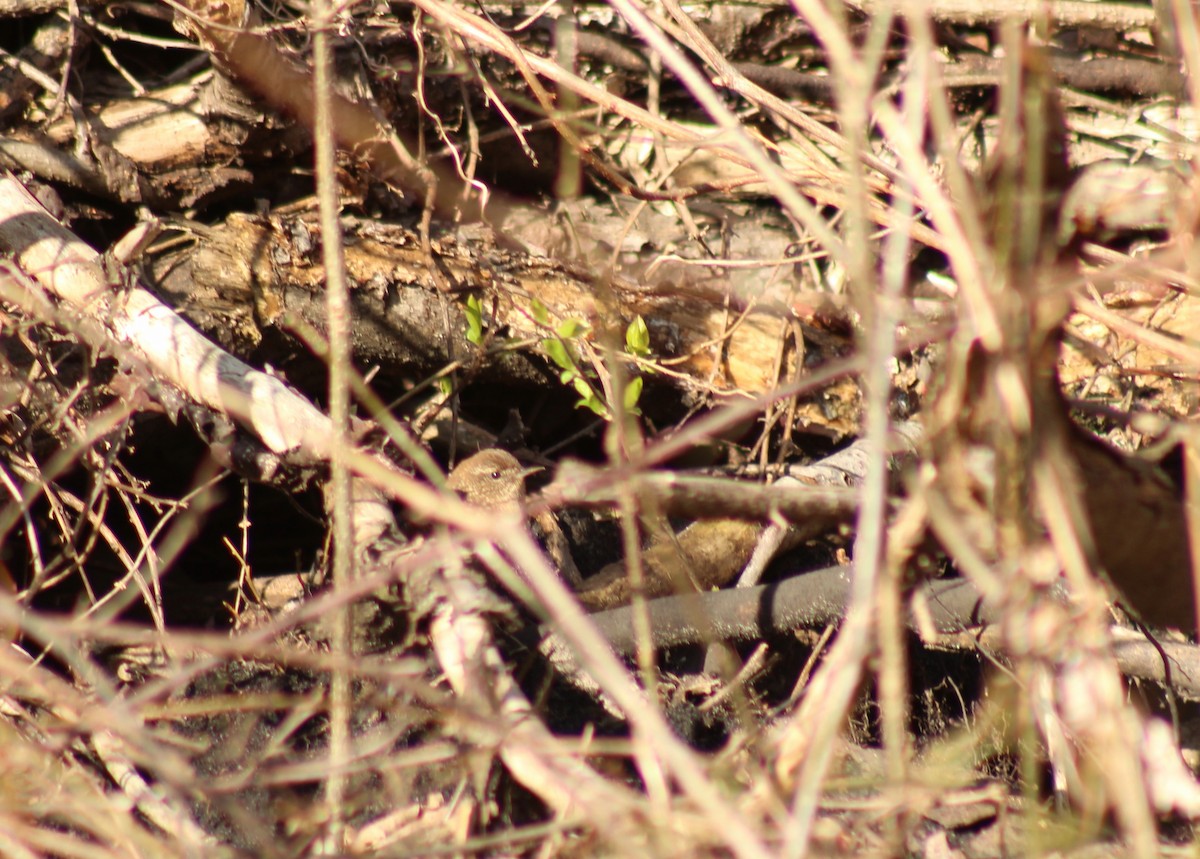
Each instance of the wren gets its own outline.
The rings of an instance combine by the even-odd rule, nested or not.
[[[493,448],[483,450],[462,461],[450,474],[446,486],[462,495],[466,501],[482,508],[497,509],[519,505],[525,498],[524,479],[531,474],[540,471],[539,467],[523,468],[515,457],[505,451]],[[544,547],[565,581],[574,588],[580,587],[582,577],[573,560],[567,538],[552,512],[545,509],[533,519],[540,530]]]
[[[466,501],[480,507],[492,509],[518,505],[525,497],[524,479],[541,468],[524,468],[518,460],[506,451],[494,448],[483,450],[460,462],[449,476],[447,486],[461,495]]]

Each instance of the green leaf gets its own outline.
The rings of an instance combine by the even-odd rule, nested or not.
[[[636,356],[643,357],[649,354],[649,333],[648,328],[642,316],[638,315],[627,327],[625,338],[627,351]]]
[[[445,376],[436,380],[436,387],[441,394],[446,397],[450,396],[453,390],[453,384],[451,379],[449,376]]]
[[[550,322],[548,309],[539,299],[533,298],[530,303],[530,309],[535,321],[542,325],[548,326]]]
[[[595,394],[590,384],[579,374],[572,383],[577,393],[583,398],[595,398]]]
[[[594,395],[579,399],[581,400],[576,403],[576,408],[587,408],[600,417],[606,420],[611,420],[611,416],[606,405]]]
[[[587,331],[589,327],[579,319],[571,318],[566,320],[558,326],[556,332],[561,339],[566,340],[574,339]]]
[[[482,311],[482,302],[478,296],[471,295],[467,297],[465,312],[467,327],[466,337],[469,342],[477,346],[482,344],[483,340]]]
[[[575,363],[566,345],[562,340],[555,338],[550,338],[542,341],[543,348],[552,361],[560,368],[566,370],[571,370],[576,369]]]
[[[629,413],[637,413],[636,407],[642,392],[644,382],[642,377],[638,376],[630,379],[625,388],[623,394],[623,402],[625,411]]]

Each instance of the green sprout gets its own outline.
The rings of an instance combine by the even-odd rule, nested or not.
[[[573,341],[581,340],[589,331],[588,325],[579,319],[570,318],[561,323],[555,330],[556,336],[542,340],[542,346],[549,358],[559,368],[561,384],[572,386],[579,396],[576,408],[586,408],[607,421],[612,419],[612,410],[579,366],[574,350],[571,345]],[[630,323],[625,333],[626,351],[632,356],[645,359],[650,355],[648,327],[640,314]],[[623,390],[622,403],[626,413],[636,415],[641,413],[637,406],[645,383],[641,376],[633,376]],[[538,302],[533,302],[532,308],[533,316],[541,322],[540,315],[546,313],[545,307]]]
[[[465,314],[467,323],[466,339],[473,345],[481,346],[483,342],[483,324],[482,301],[477,295],[469,295],[466,300]]]
[[[578,362],[576,345],[591,331],[586,322],[576,318],[567,318],[553,329],[553,336],[542,339],[541,345],[545,353],[558,369],[560,383],[574,389],[579,398],[575,408],[585,408],[607,421],[611,421],[614,413]],[[649,332],[645,321],[639,314],[628,326],[625,332],[625,351],[635,358],[647,361],[651,356]],[[466,338],[472,345],[483,346],[484,337],[483,301],[477,296],[471,295],[466,298],[464,313],[467,325]],[[633,376],[624,387],[622,401],[625,413],[636,415],[641,413],[637,406],[645,383],[641,376]],[[530,314],[539,325],[551,328],[550,312],[541,301],[534,299],[530,302]],[[647,372],[653,372],[652,367],[646,367]]]
[[[587,408],[605,420],[611,420],[613,414],[578,365],[573,351],[569,344],[573,340],[581,339],[589,330],[588,326],[580,320],[572,318],[561,323],[554,332],[556,336],[544,339],[541,345],[550,359],[560,370],[559,378],[562,384],[572,386],[580,398],[575,408]],[[535,307],[535,319],[537,314]]]
[[[650,354],[648,326],[639,314],[628,326],[625,335],[626,351],[633,356],[641,358],[648,358]]]

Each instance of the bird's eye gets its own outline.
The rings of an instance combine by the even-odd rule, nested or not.
[[[490,475],[491,479],[495,480],[499,480],[501,477],[501,471],[495,470]]]

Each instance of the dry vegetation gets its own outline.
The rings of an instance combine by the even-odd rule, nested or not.
[[[0,1],[0,673],[0,856],[594,855],[755,857],[843,854],[989,857],[1042,851],[1145,855],[1193,851],[1200,787],[1194,777],[1200,682],[1190,544],[1200,545],[1194,382],[1197,370],[1194,145],[1200,47],[1191,4],[916,2],[606,3],[528,4],[426,0],[344,3]],[[445,469],[488,446],[508,449],[533,468],[524,505],[479,506],[462,471],[447,487]]]

